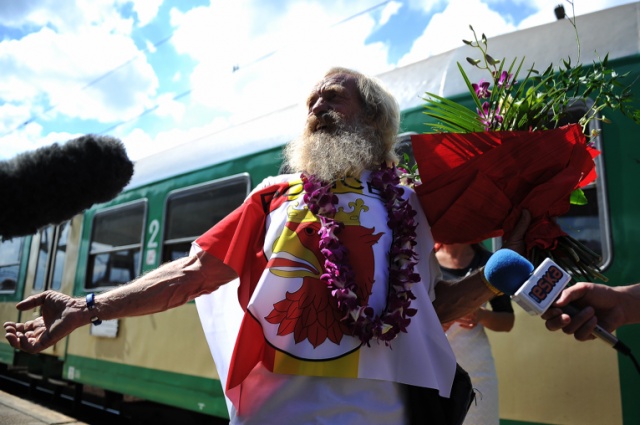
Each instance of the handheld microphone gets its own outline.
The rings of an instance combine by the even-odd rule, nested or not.
[[[94,204],[108,201],[114,198],[129,182],[133,173],[134,166],[127,156],[124,146],[119,140],[108,136],[86,135],[67,142],[62,145],[55,144],[20,154],[8,161],[0,161],[0,235],[2,240],[36,233],[38,229],[50,224],[58,224],[71,218]]]
[[[516,252],[509,249],[500,249],[491,256],[485,265],[484,274],[489,283],[504,293],[510,295],[515,302],[531,315],[542,315],[551,305],[571,280],[571,276],[553,261],[547,257],[535,270],[533,264]],[[613,335],[601,327],[597,325],[592,334],[601,339],[623,354],[630,355],[630,349]],[[578,313],[579,309],[571,305],[562,307],[562,311],[572,316]]]

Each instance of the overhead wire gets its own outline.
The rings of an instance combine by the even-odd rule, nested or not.
[[[139,58],[144,54],[149,51],[150,47],[146,47],[138,51],[137,54],[126,61],[102,74],[81,87],[78,91],[83,91],[98,83]],[[98,134],[105,134],[123,125],[136,121],[140,118],[151,113],[161,107],[159,102],[154,105],[144,110],[138,114],[130,118],[122,120],[98,132]],[[10,135],[36,121],[43,115],[59,107],[60,103],[51,105],[38,114],[34,114],[29,118],[10,130],[0,134],[0,138]],[[326,27],[332,28],[343,24],[392,2],[400,0],[385,0],[347,17]],[[277,53],[282,48],[277,48],[268,53],[257,58],[241,66],[236,64],[231,71],[233,73],[263,61]],[[152,45],[155,48],[168,42],[173,36],[179,27],[175,27],[169,35]],[[190,88],[172,97],[172,100],[177,100],[190,94],[193,90]]]
[[[101,131],[99,134],[103,134],[113,130],[121,126],[134,121],[158,109],[159,105],[158,103],[153,106],[144,110],[139,114],[129,119],[123,120]],[[357,17],[361,16],[389,3],[395,0],[386,0],[339,21],[327,27],[328,28],[332,28],[345,23]],[[281,49],[275,49],[270,52],[241,66],[237,65],[233,66],[231,73],[233,73],[263,61],[277,53]],[[184,97],[192,92],[191,88],[171,98],[174,100]],[[217,130],[209,133],[198,137],[201,138],[216,133]]]
[[[150,47],[145,47],[144,49],[138,50],[135,55],[124,62],[110,69],[84,85],[77,90],[79,92],[83,91],[91,87],[138,59],[145,53],[149,51]],[[10,135],[33,122],[37,121],[40,117],[59,107],[60,103],[50,105],[38,114],[33,114],[26,120],[9,130],[1,134],[0,133],[0,138]],[[173,36],[176,30],[175,28],[171,33],[171,34],[152,45],[155,49],[156,48],[168,42]]]

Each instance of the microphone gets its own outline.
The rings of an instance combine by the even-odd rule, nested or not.
[[[571,280],[571,276],[553,261],[547,257],[535,270],[533,264],[516,252],[505,248],[497,251],[489,258],[484,269],[484,275],[488,282],[503,293],[511,295],[511,298],[527,312],[531,315],[542,315],[551,305]],[[617,338],[597,324],[592,334],[601,339],[623,354],[630,355],[630,349]],[[578,313],[579,309],[571,305],[562,307],[562,311],[572,316]]]
[[[50,224],[58,224],[69,219],[93,205],[111,200],[128,184],[133,174],[134,166],[127,156],[124,146],[120,140],[109,136],[86,135],[60,145],[56,143],[28,152],[22,153],[7,161],[0,161],[0,223],[0,235],[3,240],[36,233],[38,229]]]

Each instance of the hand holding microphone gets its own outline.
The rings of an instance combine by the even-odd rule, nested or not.
[[[614,287],[594,283],[580,282],[564,290],[554,305],[542,315],[548,329],[554,331],[561,329],[568,334],[573,334],[577,340],[582,341],[593,339],[591,333],[597,322],[603,327],[611,331],[625,324],[640,323],[640,284]],[[569,317],[562,312],[562,307],[576,301],[585,307],[575,316]]]
[[[531,315],[544,315],[560,295],[563,290],[571,280],[571,276],[550,259],[545,259],[535,271],[532,264],[522,256],[508,249],[500,249],[490,258],[485,266],[484,275],[488,282],[499,290],[512,296],[513,300]],[[601,339],[623,354],[630,355],[630,349],[613,335],[593,322],[592,334]],[[580,310],[570,305],[564,296],[559,299],[562,311],[570,316],[581,315]]]

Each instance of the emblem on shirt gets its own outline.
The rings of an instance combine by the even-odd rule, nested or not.
[[[258,301],[262,306],[259,320],[263,325],[266,339],[277,348],[299,358],[320,359],[339,357],[361,346],[359,339],[350,336],[350,331],[341,319],[343,315],[338,308],[336,299],[332,296],[321,276],[325,273],[325,256],[319,248],[321,222],[305,205],[300,206],[299,198],[283,206],[284,223],[279,234],[274,236],[267,268],[272,277],[266,280],[260,293],[272,288],[279,294],[268,297],[269,306]],[[360,193],[352,195],[344,207],[338,207],[335,219],[343,223],[344,227],[338,237],[347,250],[349,256],[345,259],[352,268],[359,298],[363,304],[368,304],[375,278],[375,256],[375,248],[384,233],[376,233],[375,226],[363,226],[363,219],[370,210],[364,201],[370,199]]]

